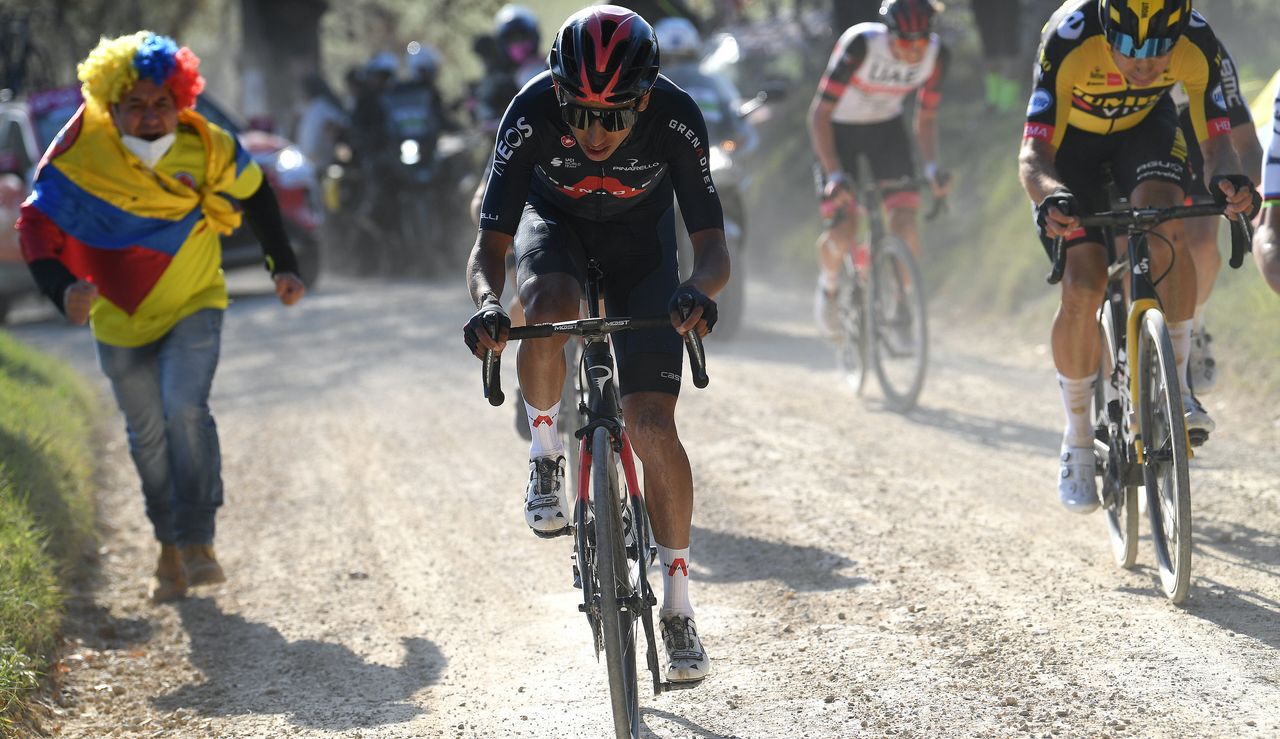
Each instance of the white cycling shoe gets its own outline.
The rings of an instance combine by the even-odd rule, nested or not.
[[[1183,396],[1184,417],[1189,439],[1193,446],[1199,446],[1207,440],[1211,432],[1216,428],[1216,424],[1195,396],[1187,394]]]
[[[1092,447],[1072,447],[1064,444],[1061,451],[1058,490],[1060,503],[1070,512],[1082,514],[1087,514],[1096,510],[1100,504],[1097,487],[1095,454]]]
[[[536,535],[546,539],[568,533],[569,519],[566,514],[567,506],[565,487],[565,459],[562,455],[553,457],[541,457],[530,460],[530,480],[526,491],[525,508],[526,522]]]
[[[695,622],[692,617],[676,613],[660,615],[660,630],[665,650],[663,674],[667,682],[680,683],[699,682],[711,673],[711,663],[697,633]]]

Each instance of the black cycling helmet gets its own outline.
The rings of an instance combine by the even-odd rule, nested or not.
[[[539,43],[540,35],[537,18],[533,11],[522,5],[508,4],[501,7],[494,17],[494,33],[499,42],[504,44],[516,39],[531,39],[536,47]]]
[[[1130,58],[1148,58],[1160,56],[1170,53],[1190,21],[1192,13],[1192,0],[1101,0],[1099,7],[1100,20],[1108,43],[1119,53]]]
[[[599,5],[586,8],[570,16],[559,29],[548,57],[548,64],[555,82],[564,94],[580,100],[607,105],[616,105],[634,101],[650,91],[657,79],[659,66],[658,43],[652,27],[639,15],[625,8],[612,5]]]
[[[937,9],[930,0],[884,0],[879,11],[881,21],[899,38],[916,40],[929,37],[932,32],[933,22]]]

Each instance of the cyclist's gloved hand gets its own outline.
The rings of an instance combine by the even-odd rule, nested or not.
[[[1244,213],[1247,219],[1251,220],[1257,215],[1262,204],[1262,198],[1251,179],[1244,175],[1219,175],[1211,178],[1209,190],[1213,194],[1216,203],[1224,208],[1229,215]],[[1231,186],[1232,194],[1228,195],[1221,185],[1225,182]]]
[[[696,288],[690,285],[681,285],[675,292],[669,302],[668,309],[673,322],[682,335],[691,328],[698,326],[700,335],[704,335],[712,330],[718,318],[718,310],[716,302]],[[688,325],[690,320],[685,318],[681,311],[681,302],[686,300],[690,308],[690,319],[694,319],[701,307],[701,313],[695,324]],[[700,324],[706,324],[703,330]]]
[[[852,192],[851,184],[848,175],[840,171],[832,173],[827,179],[823,187],[822,199],[825,201],[832,200],[838,197],[842,194],[848,194]]]
[[[510,318],[499,301],[489,300],[473,314],[463,327],[464,341],[471,352],[478,358],[484,359],[484,352],[489,349],[500,352],[506,340],[507,333],[511,326]],[[496,342],[490,334],[490,325],[486,324],[486,319],[499,330]]]
[[[1043,200],[1036,208],[1036,223],[1041,235],[1050,239],[1064,236],[1078,228],[1077,218],[1079,209],[1077,201],[1073,193],[1065,188],[1059,188]],[[1056,215],[1051,213],[1051,209],[1058,211]]]

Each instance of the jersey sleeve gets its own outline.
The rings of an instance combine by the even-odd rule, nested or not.
[[[1230,133],[1231,125],[1223,87],[1221,70],[1222,62],[1221,46],[1212,30],[1198,13],[1194,13],[1192,21],[1179,44],[1185,46],[1178,58],[1181,62],[1178,72],[1188,94],[1190,119],[1199,141],[1205,142],[1212,138]]]
[[[1274,105],[1270,139],[1267,151],[1263,175],[1263,191],[1266,207],[1275,207],[1280,206],[1280,90],[1278,90]]]
[[[1242,91],[1239,78],[1239,69],[1226,47],[1219,42],[1220,64],[1220,71],[1223,97],[1226,103],[1229,120],[1233,128],[1254,123],[1250,109]]]
[[[534,116],[526,113],[528,106],[527,91],[516,96],[508,107],[496,134],[494,149],[486,173],[486,185],[481,207],[479,229],[490,230],[514,236],[527,198],[536,158],[536,150],[539,143],[533,124]],[[541,135],[546,137],[550,128],[544,128]]]
[[[941,85],[945,78],[949,63],[949,52],[946,46],[940,44],[933,71],[922,87],[919,94],[919,103],[921,108],[925,110],[936,110],[941,102]]]
[[[819,93],[824,101],[834,103],[839,101],[855,72],[865,59],[867,54],[867,44],[865,36],[858,32],[856,26],[847,29],[838,41],[819,85]]]
[[[1028,105],[1023,137],[1046,141],[1056,148],[1060,145],[1066,133],[1074,84],[1073,72],[1077,64],[1073,52],[1079,47],[1052,30],[1042,43],[1034,76],[1034,86]]]
[[[258,191],[264,181],[264,174],[257,162],[253,160],[237,139],[229,133],[210,124],[211,133],[216,145],[230,150],[229,165],[235,167],[235,177],[232,184],[223,192],[229,196],[243,201]]]
[[[724,229],[722,206],[710,172],[710,144],[706,125],[701,112],[691,97],[682,92],[676,98],[677,102],[672,111],[667,128],[670,174],[687,230],[691,234],[704,229]]]

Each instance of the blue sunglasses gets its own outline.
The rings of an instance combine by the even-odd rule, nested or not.
[[[1149,38],[1140,45],[1133,36],[1118,31],[1110,30],[1106,34],[1107,41],[1119,54],[1130,58],[1143,59],[1163,56],[1171,52],[1178,39],[1160,38]]]

